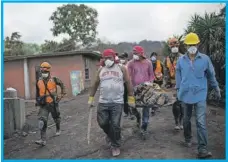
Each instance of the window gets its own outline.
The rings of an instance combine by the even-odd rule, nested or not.
[[[89,59],[85,58],[85,68],[89,68]]]
[[[85,58],[85,63],[84,61],[85,69],[85,80],[86,80],[90,79],[89,70],[89,59]]]
[[[85,69],[85,79],[88,80],[89,78],[89,69],[87,69],[89,68]]]

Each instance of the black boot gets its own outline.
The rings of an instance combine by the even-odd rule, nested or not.
[[[147,130],[147,124],[144,123],[141,127],[141,136],[143,140],[146,140]]]
[[[56,123],[56,136],[59,136],[61,132],[60,129],[60,123]]]

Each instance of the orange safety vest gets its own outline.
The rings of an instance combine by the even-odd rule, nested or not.
[[[47,83],[47,87],[46,94],[47,95],[46,100],[47,103],[51,103],[53,102],[53,98],[52,100],[51,96],[48,96],[49,94],[48,90],[50,91],[50,93],[55,93],[57,90],[57,86],[53,78],[50,78]],[[44,96],[45,94],[45,85],[43,80],[39,80],[37,84],[39,89],[39,94],[40,96]]]
[[[167,68],[169,69],[170,75],[171,78],[175,78],[175,74],[176,64],[177,60],[176,62],[176,57],[174,60],[172,65],[170,58],[168,56],[166,59]]]
[[[161,63],[158,59],[156,62],[156,66],[155,73],[161,73],[162,72],[162,68]]]
[[[157,79],[162,80],[162,69],[161,62],[158,60],[157,59],[156,64],[155,75]]]

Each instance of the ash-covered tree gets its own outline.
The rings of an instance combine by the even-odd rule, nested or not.
[[[50,40],[52,41],[48,40],[44,40],[46,41],[42,44],[41,45],[41,49],[42,53],[54,52],[58,47],[59,43],[58,45],[58,42],[54,41]]]
[[[54,36],[58,36],[61,34],[68,34],[70,38],[70,40],[73,40],[77,42],[81,42],[83,45],[87,46],[91,44],[95,39],[97,34],[97,30],[96,30],[98,23],[98,18],[97,20],[98,12],[94,9],[83,4],[79,5],[73,4],[68,4],[57,8],[57,10],[53,12],[50,18],[50,20],[53,24],[53,28],[51,30]]]
[[[21,40],[21,36],[19,32],[13,32],[10,37],[7,36],[4,41],[5,48],[4,51],[4,55],[7,56],[14,56],[23,55],[22,49],[23,43]]]

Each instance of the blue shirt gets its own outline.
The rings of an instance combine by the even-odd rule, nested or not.
[[[188,55],[186,54],[180,57],[178,61],[177,60],[176,71],[176,88],[179,89],[177,96],[179,100],[185,103],[192,104],[202,101],[205,101],[207,97],[208,86],[208,82],[212,88],[214,88],[218,87],[218,83],[215,77],[215,73],[214,68],[209,57],[206,55],[199,52],[198,52],[194,60],[192,62],[190,59]]]

